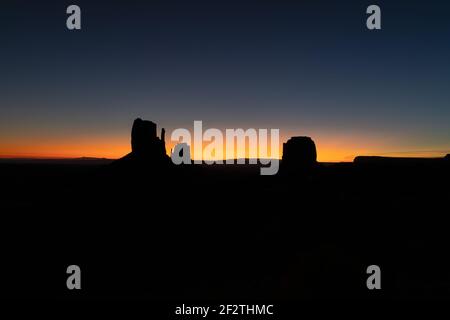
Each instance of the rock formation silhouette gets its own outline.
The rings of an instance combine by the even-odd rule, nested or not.
[[[161,138],[157,138],[157,126],[154,122],[138,118],[134,120],[131,133],[131,147],[132,149],[131,153],[116,161],[116,163],[136,163],[148,165],[166,165],[170,164],[170,158],[166,155],[165,140],[165,129],[162,127],[161,134]]]
[[[296,137],[291,137],[287,142],[283,144],[283,148],[282,165],[284,169],[290,170],[288,171],[309,169],[315,167],[317,163],[317,156],[316,147],[314,141],[310,137],[302,136]]]
[[[445,163],[445,159],[446,160],[450,159],[448,155],[442,158],[431,158],[409,157],[396,157],[374,156],[359,156],[355,157],[353,163],[357,165],[361,165],[384,166],[407,167],[422,165],[428,165],[432,164]]]

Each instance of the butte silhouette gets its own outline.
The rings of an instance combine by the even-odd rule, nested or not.
[[[170,158],[166,153],[165,140],[165,129],[161,128],[161,134],[160,139],[157,135],[157,126],[154,122],[138,118],[134,120],[131,133],[131,152],[123,157],[112,163],[121,167],[154,167],[158,168],[171,166],[173,164]],[[317,166],[317,153],[315,143],[310,137],[302,136],[292,137],[283,145],[282,170],[287,173],[305,173],[313,169]],[[178,145],[174,151],[180,152],[182,145]],[[181,158],[183,153],[180,153]]]
[[[295,137],[291,137],[286,143],[283,143],[283,149],[282,164],[281,168],[282,172],[291,174],[300,173],[305,173],[313,169],[317,166],[317,154],[316,147],[314,141],[310,137],[302,136]]]
[[[138,118],[134,120],[131,133],[131,152],[125,156],[115,161],[115,165],[121,165],[142,166],[140,165],[150,166],[150,165],[159,167],[163,166],[167,166],[171,164],[170,159],[166,153],[165,140],[165,129],[161,128],[161,137],[158,139],[157,132],[157,126],[154,122]]]

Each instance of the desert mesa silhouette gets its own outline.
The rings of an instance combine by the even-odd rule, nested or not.
[[[115,162],[118,164],[139,165],[147,164],[149,165],[166,166],[170,164],[170,160],[166,153],[165,140],[165,129],[161,128],[161,137],[158,139],[157,132],[157,126],[154,122],[138,118],[134,120],[131,132],[131,152]]]
[[[318,151],[312,138],[304,136],[292,137],[284,143],[280,171],[274,176],[260,176],[259,165],[174,165],[166,153],[165,130],[158,137],[156,123],[138,118],[134,121],[131,132],[131,152],[114,162],[80,159],[76,161],[22,162],[9,159],[0,162],[2,207],[5,229],[1,234],[4,245],[3,260],[0,271],[5,275],[0,290],[9,297],[96,298],[139,298],[160,301],[185,301],[195,299],[216,299],[220,301],[243,299],[295,300],[307,298],[402,298],[450,298],[450,259],[447,253],[450,240],[447,230],[450,166],[449,156],[434,159],[369,157],[358,157],[347,163],[322,163],[317,160]],[[66,290],[64,272],[69,264],[80,265],[83,276],[82,290],[77,294]],[[382,269],[382,293],[369,292],[365,286],[367,266],[377,264]],[[36,275],[31,286],[27,276],[31,264]]]
[[[161,138],[157,137],[157,124],[151,121],[138,118],[133,121],[131,133],[131,152],[123,157],[115,161],[115,165],[126,165],[130,166],[137,165],[145,165],[168,166],[172,163],[166,153],[165,140],[165,129],[161,128]],[[290,138],[287,142],[283,144],[283,159],[284,169],[288,170],[292,173],[299,169],[313,169],[317,164],[317,153],[315,143],[310,137],[302,136]],[[187,144],[179,144],[173,149],[183,151],[180,146],[189,147]]]
[[[157,136],[157,124],[151,121],[136,118],[133,123],[131,133],[131,152],[123,157],[113,162],[117,165],[128,166],[151,166],[167,167],[172,165],[170,158],[166,153],[165,136],[165,129],[162,127],[160,137]],[[317,160],[317,151],[315,143],[311,137],[305,136],[295,136],[288,139],[283,145],[282,168],[281,172],[287,174],[292,174],[309,171],[315,169],[319,164]],[[433,162],[450,159],[449,154],[442,158],[406,158],[392,157],[370,156],[357,156],[354,160],[354,164],[367,165],[394,165],[392,164],[404,165],[419,164],[429,162]],[[180,143],[174,150],[183,150]],[[186,147],[190,146],[182,144]]]

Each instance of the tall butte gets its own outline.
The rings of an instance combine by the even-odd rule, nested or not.
[[[283,148],[282,167],[285,172],[292,172],[290,173],[299,172],[303,173],[317,166],[317,154],[316,147],[314,141],[310,137],[302,136],[296,137],[291,137],[287,142],[283,144]]]
[[[170,158],[166,155],[165,140],[165,129],[161,128],[161,137],[158,139],[157,132],[157,126],[154,122],[138,118],[134,120],[131,132],[131,147],[132,151],[130,153],[115,162],[122,164],[129,163],[134,163],[142,165],[165,165],[170,163]]]

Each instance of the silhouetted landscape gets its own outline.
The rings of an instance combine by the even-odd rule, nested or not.
[[[401,309],[401,318],[427,300],[450,300],[450,235],[448,222],[450,191],[450,1],[396,0],[359,1],[307,0],[153,0],[1,1],[0,20],[0,242],[0,298],[17,313],[23,310],[37,314],[35,306],[68,307],[57,315],[59,319],[87,307],[100,307],[102,319],[109,310],[117,317],[121,305],[125,305],[125,319],[214,319],[255,320],[304,319],[309,307],[315,320],[322,311],[329,312],[328,320],[337,319],[341,306],[357,312],[359,320],[382,310],[382,317],[396,317],[382,305]],[[219,314],[220,306],[241,306],[249,312]],[[185,305],[212,311],[208,315],[183,312]],[[273,314],[252,311],[254,306],[273,307]],[[426,320],[436,308],[427,306]],[[97,316],[83,310],[82,318]],[[145,315],[133,318],[135,310]]]
[[[98,159],[35,160],[5,159],[0,161],[3,231],[2,293],[12,297],[70,298],[138,298],[169,301],[184,299],[262,299],[291,300],[309,298],[449,298],[450,286],[447,224],[450,163],[448,157],[431,159],[411,158],[359,157],[349,163],[321,163],[316,161],[318,150],[310,137],[293,137],[284,144],[280,172],[274,176],[260,176],[259,165],[173,165],[165,152],[164,129],[158,139],[156,124],[138,119],[133,124],[131,153],[118,160]],[[76,263],[83,269],[83,290],[74,293],[65,288],[66,266]],[[366,285],[366,267],[373,263],[382,268],[382,291],[368,291]],[[30,271],[33,275],[33,285],[29,285]]]

